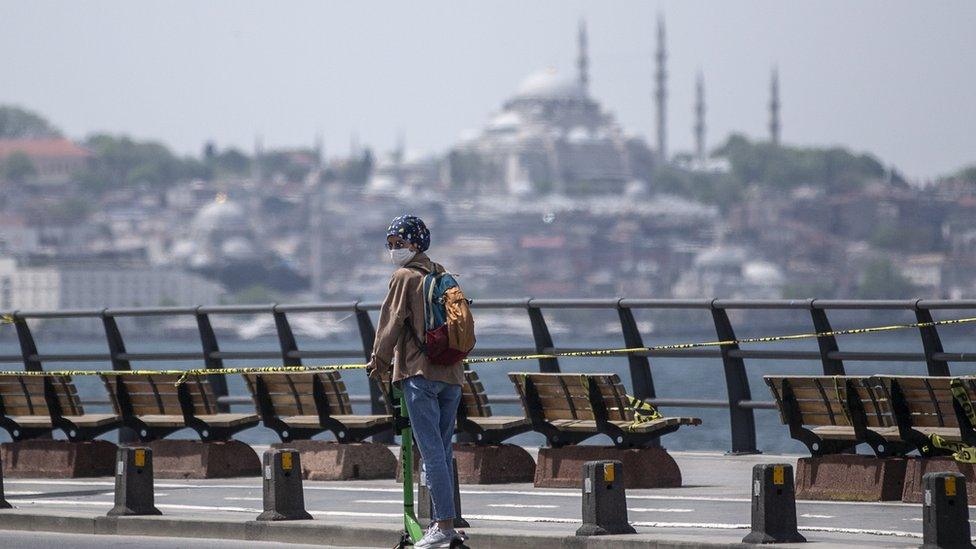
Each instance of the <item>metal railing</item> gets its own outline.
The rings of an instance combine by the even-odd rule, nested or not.
[[[28,322],[15,322],[21,355],[0,355],[0,363],[22,362],[26,370],[41,371],[45,362],[110,362],[114,370],[130,370],[132,361],[198,360],[215,372],[211,382],[223,410],[234,404],[250,403],[250,398],[227,395],[226,379],[217,373],[225,360],[281,360],[284,365],[301,366],[304,359],[368,358],[376,335],[369,312],[381,308],[377,301],[307,304],[94,309],[86,310],[9,311],[15,320],[93,318],[101,320],[109,350],[108,354],[40,354]],[[775,349],[740,349],[738,344],[728,344],[715,348],[652,350],[627,354],[632,393],[657,405],[694,408],[726,408],[729,412],[732,453],[757,453],[754,410],[774,408],[773,402],[753,400],[744,360],[819,360],[824,375],[844,375],[845,361],[924,362],[928,375],[949,376],[949,362],[976,362],[976,353],[945,352],[936,325],[918,327],[923,352],[841,351],[834,336],[817,337],[818,351],[795,351]],[[529,318],[534,344],[533,348],[515,347],[476,348],[475,356],[502,356],[529,353],[556,353],[577,350],[555,347],[543,309],[603,309],[617,312],[625,347],[646,347],[633,312],[641,309],[668,310],[689,309],[709,312],[718,341],[738,340],[728,312],[737,309],[772,310],[803,310],[809,313],[813,331],[820,333],[833,331],[826,312],[838,310],[912,310],[918,323],[933,323],[931,311],[976,309],[976,300],[772,300],[578,299],[526,299],[486,299],[473,301],[472,308],[524,310]],[[690,359],[721,358],[726,388],[726,399],[657,399],[650,362],[651,357]],[[128,353],[116,319],[124,317],[170,317],[184,314],[195,317],[202,351]],[[301,350],[287,318],[290,313],[325,313],[347,312],[356,315],[360,348],[329,350]],[[279,346],[278,351],[222,351],[210,320],[212,315],[238,315],[243,314],[272,314]],[[379,386],[370,382],[370,396],[352,395],[353,402],[370,402],[372,413],[386,413]],[[557,358],[538,359],[540,372],[560,372],[560,365]],[[491,395],[492,402],[517,403],[516,397]]]

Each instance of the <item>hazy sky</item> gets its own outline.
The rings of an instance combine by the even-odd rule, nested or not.
[[[929,177],[976,161],[976,62],[976,3],[971,0],[927,2],[889,1],[564,1],[274,1],[85,1],[0,1],[0,103],[15,103],[41,112],[74,138],[99,129],[161,139],[180,151],[197,153],[206,139],[251,150],[258,133],[268,147],[309,144],[320,131],[329,156],[346,153],[353,133],[382,152],[390,148],[401,131],[410,150],[443,151],[467,128],[479,127],[531,71],[549,67],[574,72],[577,20],[585,18],[589,27],[592,93],[631,132],[653,137],[652,73],[656,14],[663,13],[667,23],[670,79],[669,132],[672,151],[692,148],[692,110],[695,73],[701,69],[706,81],[708,142],[713,147],[734,130],[758,137],[766,136],[769,72],[775,64],[780,70],[784,142],[804,144],[842,144],[874,153],[914,177]]]

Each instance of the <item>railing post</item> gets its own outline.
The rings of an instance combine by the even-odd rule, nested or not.
[[[354,307],[357,323],[366,362],[370,360],[375,340],[375,330],[367,310],[360,307],[359,302],[355,302]],[[376,381],[368,380],[371,404],[371,414],[382,415],[389,413],[383,394],[382,389]],[[376,434],[371,437],[374,442],[393,442],[394,434],[392,430],[388,430]]]
[[[738,403],[743,400],[751,400],[751,394],[743,360],[729,355],[730,351],[739,349],[738,344],[728,344],[720,346],[726,382],[730,414],[732,448],[730,454],[753,454],[760,453],[756,446],[756,434],[754,417],[752,409],[742,408]],[[727,314],[725,310],[716,306],[713,299],[710,308],[718,339],[722,341],[734,341],[736,337]]]
[[[38,354],[37,347],[26,319],[18,317],[18,311],[14,311],[12,315],[23,359],[25,371],[40,371],[44,369],[41,363],[37,358]]]
[[[824,375],[845,375],[845,367],[841,360],[829,357],[830,353],[838,351],[839,349],[836,339],[833,335],[817,337],[817,339]],[[825,310],[815,307],[815,298],[809,301],[809,307],[815,331],[819,333],[831,332],[833,331]]]
[[[200,307],[196,308],[195,316],[201,341],[205,368],[218,370],[223,368],[222,359],[214,356],[219,350],[218,342],[208,315],[200,311]],[[228,395],[227,381],[224,375],[216,374],[207,377],[216,398]],[[229,412],[229,405],[223,404],[218,404],[218,412]]]
[[[627,353],[629,368],[634,396],[640,399],[647,399],[654,398],[656,394],[653,382],[653,377],[648,357]],[[617,309],[626,348],[638,348],[645,347],[631,308],[621,306],[622,299],[617,299]],[[655,439],[648,444],[649,447],[660,447],[660,439]]]
[[[127,371],[132,369],[129,360],[119,357],[126,352],[123,339],[115,318],[107,313],[107,308],[102,313],[102,321],[105,333],[113,370]],[[120,443],[129,442],[134,442],[138,440],[136,433],[132,428],[123,426],[118,430],[118,439]]]
[[[942,353],[944,349],[939,335],[936,326],[919,326],[919,332],[921,337],[929,376],[949,376],[950,372],[948,364],[945,360],[937,360],[932,356],[936,353]],[[916,319],[918,323],[930,323],[934,322],[933,318],[930,311],[919,306],[920,300],[916,300],[914,308]]]
[[[290,356],[290,352],[298,351],[297,343],[285,313],[277,310],[277,303],[272,308],[272,310],[277,334],[282,355],[283,365],[288,366],[302,366],[301,358]]]
[[[532,306],[532,299],[526,300],[526,308],[530,319],[536,351],[539,354],[551,352],[554,347],[554,344],[546,323],[542,312],[540,308]],[[555,358],[543,358],[539,359],[539,372],[548,373],[560,373],[559,361]]]
[[[126,353],[124,342],[115,318],[107,313],[107,308],[102,313],[102,320],[105,332],[113,370],[120,370],[127,371],[132,369],[129,360],[119,357]]]
[[[651,369],[648,357],[630,353],[627,355],[633,391],[635,397],[642,399],[648,399],[656,396]],[[639,348],[645,347],[631,308],[620,305],[622,300],[618,299],[617,304],[617,309],[626,348]]]

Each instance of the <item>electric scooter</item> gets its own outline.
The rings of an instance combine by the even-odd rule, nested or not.
[[[399,541],[393,549],[405,549],[412,546],[423,537],[425,533],[416,516],[414,504],[413,463],[413,440],[407,407],[403,402],[403,394],[401,390],[391,384],[390,393],[392,397],[394,430],[401,436],[400,461],[402,467],[403,489],[403,520],[404,528]],[[471,549],[461,540],[453,540],[450,545],[450,549]]]

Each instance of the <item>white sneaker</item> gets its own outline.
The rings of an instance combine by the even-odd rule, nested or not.
[[[449,548],[453,540],[458,536],[454,529],[446,530],[440,530],[436,525],[432,525],[427,531],[422,539],[415,543],[414,546],[417,549]]]

